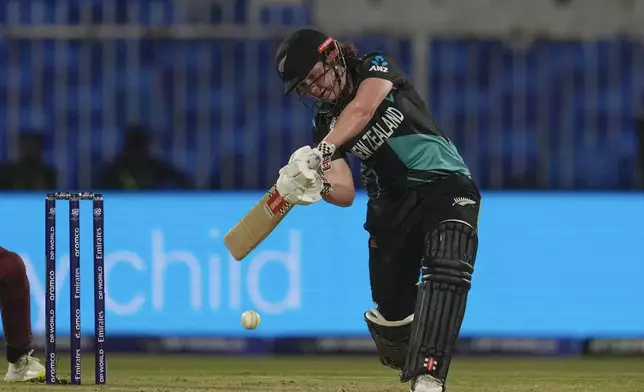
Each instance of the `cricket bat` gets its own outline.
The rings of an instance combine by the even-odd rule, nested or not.
[[[254,207],[233,227],[227,233],[224,237],[224,242],[226,246],[235,260],[240,261],[259,245],[279,224],[294,206],[287,202],[278,192],[274,184]]]

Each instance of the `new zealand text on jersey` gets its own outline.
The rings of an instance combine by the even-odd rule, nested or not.
[[[404,120],[404,115],[397,109],[393,107],[386,108],[385,114],[369,129],[361,136],[359,140],[351,149],[352,153],[362,160],[367,159],[376,152],[377,149],[384,144],[387,140],[396,130]]]

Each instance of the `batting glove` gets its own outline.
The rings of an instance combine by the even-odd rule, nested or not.
[[[332,157],[336,150],[336,145],[325,142],[327,141],[322,141],[311,151],[317,156],[317,162],[319,162],[319,166],[322,171],[328,171],[331,167],[331,161]]]
[[[295,160],[280,169],[280,175],[276,183],[276,187],[281,196],[288,202],[292,204],[302,204],[306,205],[314,203],[320,200],[322,193],[325,189],[330,187],[330,185],[325,186],[321,176],[315,169],[309,168],[305,161]]]
[[[336,149],[335,145],[322,141],[315,149],[308,146],[301,147],[293,153],[289,159],[289,163],[296,161],[301,161],[306,162],[311,169],[320,169],[320,171],[325,171],[330,169],[331,165],[331,159]]]
[[[323,175],[319,175],[322,186],[322,190],[320,192],[321,195],[326,195],[330,193],[333,189],[331,184]]]

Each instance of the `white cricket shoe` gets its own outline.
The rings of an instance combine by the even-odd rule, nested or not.
[[[4,378],[5,382],[20,382],[36,380],[44,380],[45,376],[45,368],[39,361],[39,360],[31,356],[33,349],[29,352],[21,357],[14,363],[9,363],[8,370]]]
[[[443,392],[444,382],[430,375],[422,375],[412,379],[410,383],[410,392]]]

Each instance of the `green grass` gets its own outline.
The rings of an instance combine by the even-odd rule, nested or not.
[[[171,392],[198,391],[239,392],[246,391],[282,392],[287,391],[335,392],[403,392],[408,390],[408,386],[398,382],[397,372],[381,366],[375,358],[336,357],[332,358],[303,357],[293,358],[220,358],[185,356],[136,356],[108,355],[108,383],[106,387],[93,386],[93,365],[91,357],[84,358],[83,367],[84,384],[80,386],[57,386],[53,388],[81,391]],[[450,392],[644,392],[644,359],[571,359],[567,360],[541,359],[475,359],[457,358],[453,362],[448,385]],[[47,385],[0,383],[0,390],[25,391],[47,390]],[[59,376],[67,378],[69,374],[69,360],[63,357],[58,365]]]

